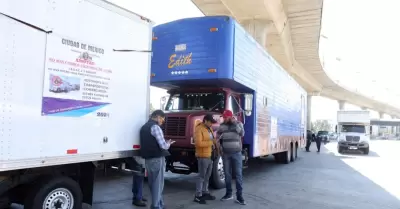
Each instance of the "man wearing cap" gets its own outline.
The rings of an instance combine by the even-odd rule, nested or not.
[[[194,135],[195,145],[195,154],[197,158],[198,168],[198,178],[196,182],[196,192],[195,196],[194,201],[201,204],[206,204],[206,200],[215,200],[215,197],[211,195],[208,189],[210,176],[211,176],[213,164],[212,154],[214,146],[216,149],[216,140],[213,133],[211,126],[217,122],[211,114],[206,114],[203,119],[203,122],[196,126]]]
[[[217,132],[219,136],[221,147],[223,154],[223,161],[225,177],[226,189],[226,194],[220,199],[223,201],[233,199],[232,192],[232,187],[231,183],[232,179],[232,169],[234,169],[236,184],[236,202],[242,205],[246,204],[243,198],[242,191],[243,190],[242,183],[243,183],[242,176],[242,138],[244,135],[244,128],[242,123],[234,119],[232,111],[226,109],[223,114],[224,122],[220,126]]]

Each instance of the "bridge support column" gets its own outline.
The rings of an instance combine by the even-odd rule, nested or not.
[[[312,97],[313,96],[309,95],[307,97],[307,130],[311,130],[311,109],[312,101]]]
[[[397,126],[393,125],[392,128],[392,134],[396,135],[396,134],[398,130],[397,131]],[[392,119],[397,119],[396,116],[392,116],[391,115]]]
[[[248,21],[244,21],[242,25],[243,25],[247,32],[248,32],[256,39],[258,43],[264,47],[265,46],[266,46],[268,28],[269,28],[271,23],[266,22],[268,21],[260,20],[246,20]]]
[[[345,108],[345,101],[343,100],[338,100],[339,108],[339,110],[344,110]]]

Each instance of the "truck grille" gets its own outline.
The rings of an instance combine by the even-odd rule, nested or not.
[[[172,136],[185,136],[186,126],[186,117],[169,117],[167,116],[165,120],[165,122],[163,126],[162,125],[162,130],[163,130],[165,135]]]
[[[359,142],[360,140],[360,136],[346,136],[346,141],[349,142]]]

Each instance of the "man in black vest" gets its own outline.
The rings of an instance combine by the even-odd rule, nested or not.
[[[148,181],[152,198],[151,209],[164,209],[164,203],[162,198],[162,194],[164,185],[165,157],[170,155],[168,150],[173,141],[169,140],[167,142],[164,138],[163,132],[160,126],[164,123],[165,117],[165,113],[161,110],[155,110],[151,115],[149,121],[143,125],[140,131],[140,140],[141,146],[140,153],[141,157],[145,159],[145,166],[147,171],[148,177]]]

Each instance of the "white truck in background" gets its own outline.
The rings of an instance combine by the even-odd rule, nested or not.
[[[371,132],[370,119],[370,111],[359,110],[361,111],[337,111],[337,121],[338,123],[336,132],[338,133],[338,143],[337,148],[339,153],[342,153],[347,150],[359,150],[363,152],[363,153],[367,155],[369,154],[370,136]]]
[[[129,166],[132,156],[137,155],[140,148],[139,129],[147,121],[149,112],[149,87],[151,54],[152,24],[150,20],[103,0],[0,0],[0,181],[0,208],[7,208],[12,203],[23,204],[25,209],[52,208],[81,209],[83,203],[92,204],[95,168],[103,164]],[[72,85],[79,86],[75,91],[60,93],[51,91],[51,81],[58,86],[64,78]]]

